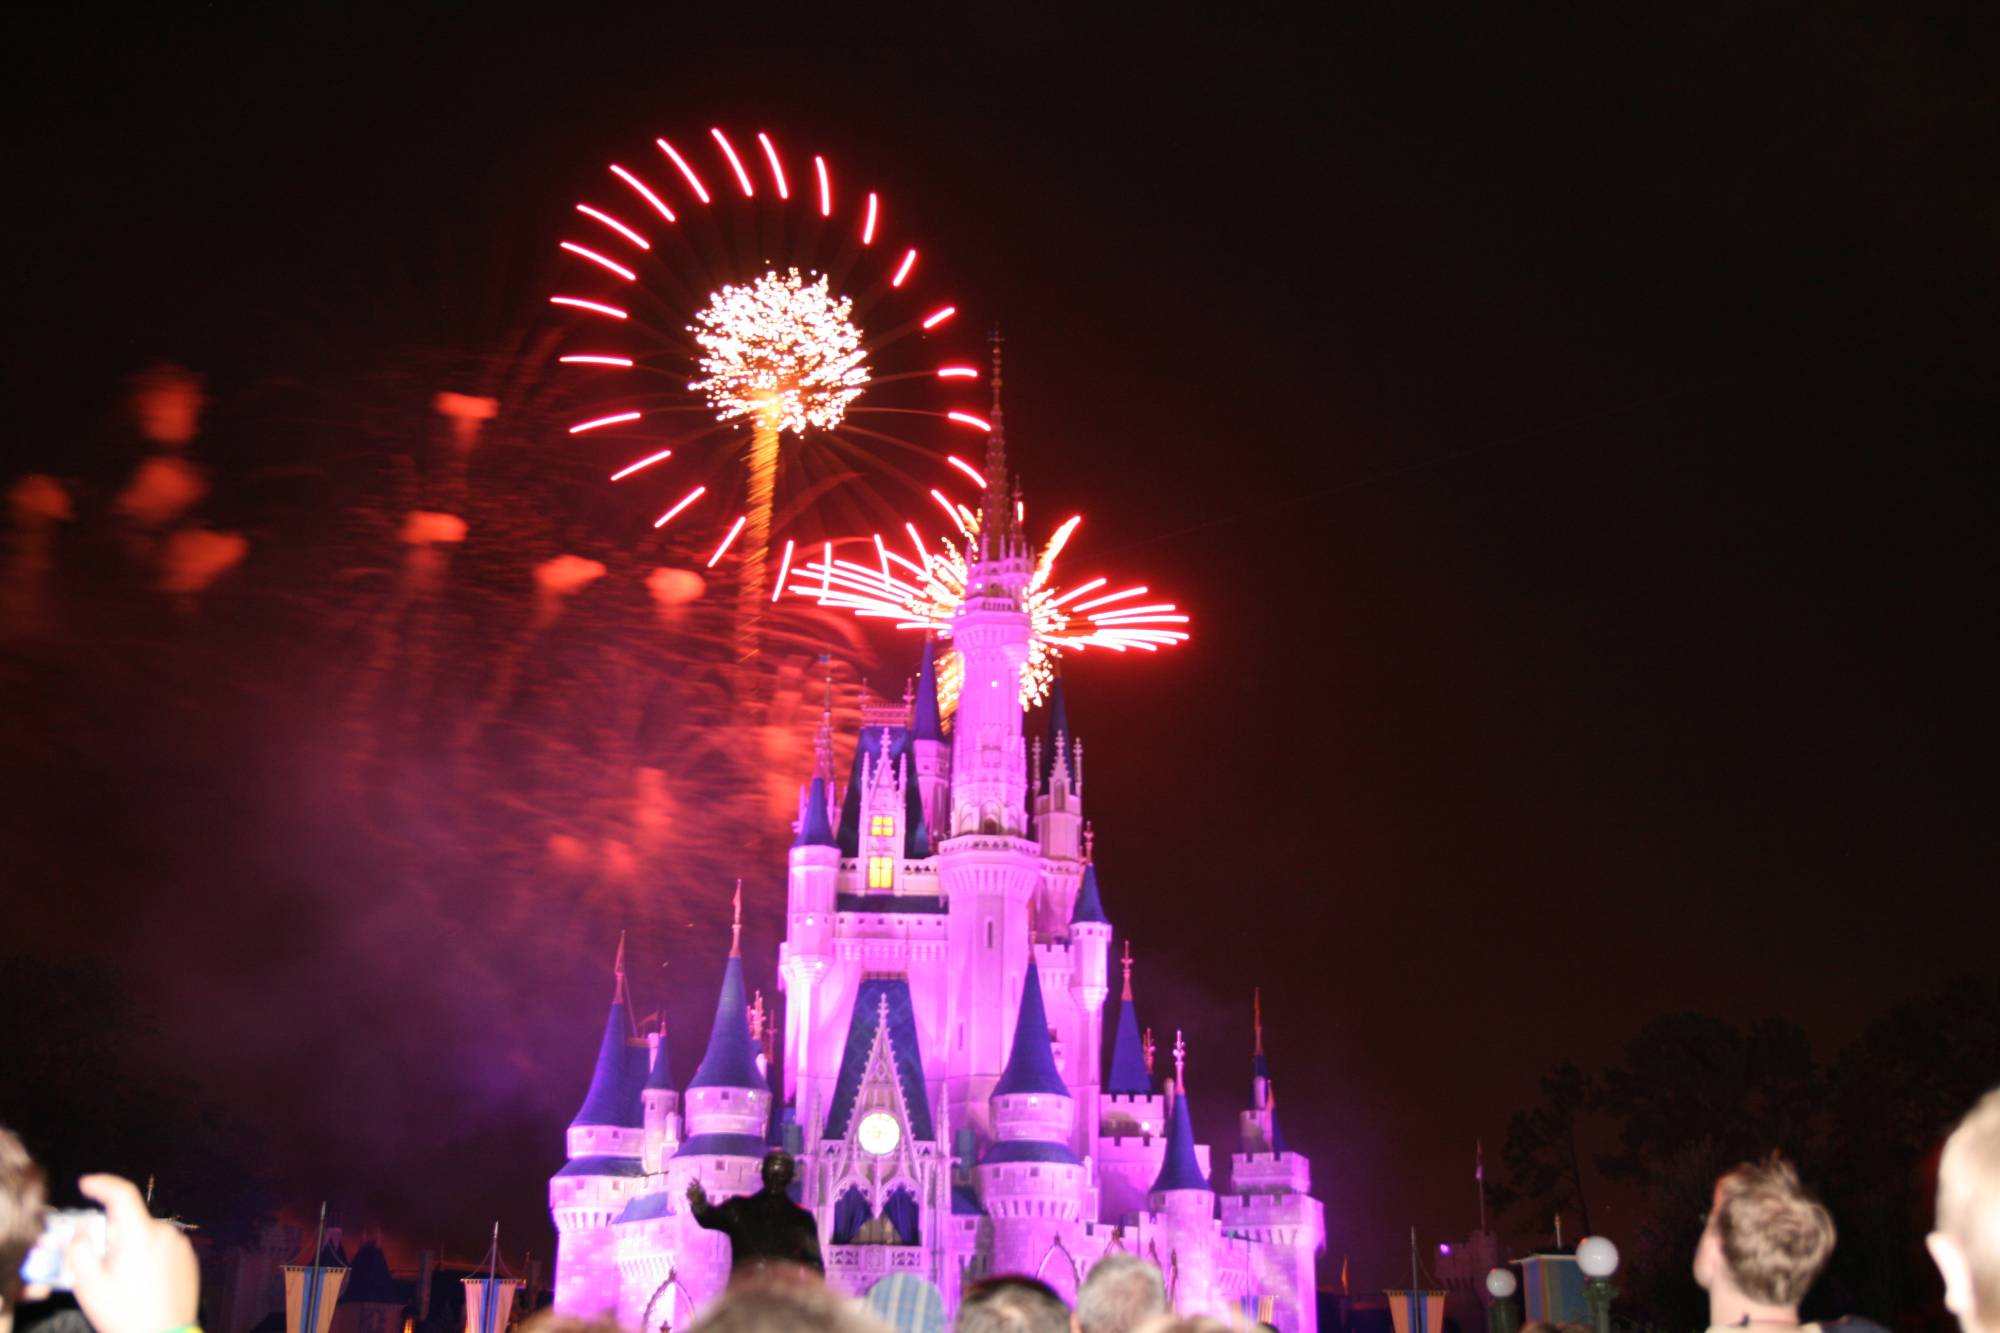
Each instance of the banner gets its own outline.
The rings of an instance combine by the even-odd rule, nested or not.
[[[286,1333],[329,1333],[340,1291],[348,1272],[348,1268],[310,1265],[285,1265],[284,1270]]]
[[[464,1333],[503,1333],[508,1326],[516,1293],[521,1284],[519,1280],[506,1276],[482,1277],[461,1279],[465,1290],[466,1321]]]
[[[1390,1290],[1385,1293],[1388,1299],[1396,1333],[1443,1333],[1445,1291]]]

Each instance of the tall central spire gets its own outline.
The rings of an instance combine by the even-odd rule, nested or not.
[[[1004,412],[1002,403],[1004,338],[996,326],[990,334],[992,404],[985,459],[981,522],[981,543],[986,554],[997,557],[1005,555],[1005,540],[1014,527],[1005,445]]]

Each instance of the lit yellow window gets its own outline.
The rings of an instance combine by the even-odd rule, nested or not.
[[[892,887],[892,858],[884,856],[869,857],[868,866],[868,884],[871,889],[886,889]]]
[[[892,816],[878,815],[872,817],[871,826],[871,835],[876,836],[892,836],[894,832],[894,821]]]

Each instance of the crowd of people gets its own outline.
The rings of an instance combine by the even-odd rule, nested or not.
[[[731,1237],[734,1263],[731,1285],[690,1328],[689,1333],[946,1333],[942,1301],[928,1284],[884,1281],[859,1301],[841,1296],[824,1282],[811,1216],[785,1197],[792,1163],[767,1160],[763,1192],[714,1206],[694,1187],[689,1200],[698,1221]],[[1835,1220],[1804,1186],[1794,1166],[1775,1155],[1728,1171],[1718,1181],[1696,1248],[1692,1275],[1708,1295],[1710,1330],[1815,1330],[1801,1320],[1800,1305],[1834,1251]],[[63,1256],[77,1306],[95,1333],[198,1333],[199,1273],[194,1251],[178,1227],[154,1217],[132,1182],[110,1175],[83,1176],[78,1188],[105,1211],[101,1241],[80,1230]],[[1230,1333],[1232,1325],[1215,1317],[1174,1313],[1159,1268],[1137,1257],[1117,1252],[1098,1261],[1081,1282],[1073,1310],[1052,1287],[1032,1277],[1003,1275],[980,1280],[964,1292],[949,1333]],[[1936,1184],[1936,1223],[1926,1242],[1943,1281],[1943,1300],[1965,1333],[2000,1333],[2000,1088],[1980,1101],[1951,1134],[1941,1155]],[[17,1137],[0,1127],[0,1333],[13,1333],[16,1311],[49,1293],[24,1285],[21,1267],[43,1232],[47,1211],[45,1178]],[[628,1333],[610,1322],[542,1311],[529,1320],[522,1333]],[[1866,1330],[1868,1321],[1848,1318],[1825,1329]]]

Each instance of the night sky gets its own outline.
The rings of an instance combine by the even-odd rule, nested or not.
[[[246,580],[284,569],[340,523],[375,388],[536,327],[568,211],[612,159],[719,122],[856,165],[912,214],[966,314],[1006,330],[1009,451],[1038,514],[1088,512],[1084,548],[1190,608],[1195,641],[1150,661],[1085,661],[1068,675],[1108,911],[1138,955],[1141,1012],[1167,1043],[1184,1026],[1203,1136],[1225,1153],[1248,1085],[1250,988],[1262,985],[1286,1136],[1312,1159],[1333,1255],[1354,1254],[1357,1287],[1388,1280],[1407,1225],[1441,1238],[1473,1225],[1472,1144],[1496,1145],[1550,1062],[1606,1063],[1645,1018],[1678,1010],[1799,1020],[1826,1052],[1942,975],[1991,968],[1996,379],[1993,34],[1971,7],[1794,4],[1672,13],[1386,12],[1307,28],[1199,31],[1156,9],[1144,35],[971,16],[904,33],[733,31],[631,12],[361,16],[325,9],[92,21],[9,43],[29,72],[12,83],[1,471],[116,480],[135,455],[119,410],[125,377],[161,356],[205,374],[221,517],[254,533]],[[395,856],[352,840],[317,795],[319,715],[240,619],[214,635],[71,632],[58,649],[7,654],[6,899],[0,966],[99,959],[156,1027],[136,1068],[175,1073],[268,1140],[258,1160],[293,1202],[332,1195],[349,1223],[473,1252],[496,1214],[522,1246],[550,1249],[544,1186],[589,1071],[616,929],[629,925],[648,973],[669,957],[677,1066],[692,1070],[726,940],[721,892],[574,904],[548,885],[531,928],[487,911],[490,883],[405,899]],[[897,690],[914,648],[882,635],[873,677]],[[771,990],[772,927],[751,922],[752,981]]]

